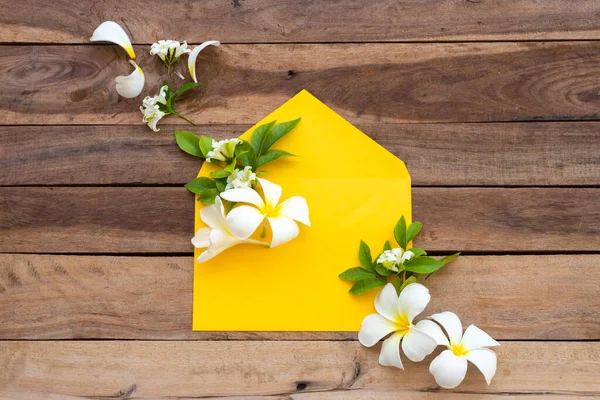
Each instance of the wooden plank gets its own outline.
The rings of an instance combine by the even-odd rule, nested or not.
[[[190,239],[193,234],[193,197],[185,188],[107,187],[0,187],[0,252],[53,253],[170,253],[192,252]],[[425,229],[417,241],[418,245],[432,251],[520,252],[525,251],[597,251],[600,247],[600,211],[598,204],[599,188],[413,188],[413,216],[425,224]]]
[[[598,185],[600,181],[600,122],[563,122],[557,123],[425,124],[388,124],[362,123],[357,127],[404,161],[409,166],[413,184],[419,186],[441,185],[445,186],[576,185],[587,186]],[[143,124],[131,126],[0,126],[0,185],[141,184],[183,184],[195,176],[200,166],[199,160],[185,155],[177,147],[171,132],[178,126],[164,125],[160,134],[154,134]],[[250,125],[207,125],[187,128],[192,131],[220,139],[236,136],[248,129]]]
[[[301,90],[307,89],[352,122],[459,122],[533,120],[596,120],[600,118],[600,100],[596,79],[600,71],[600,42],[543,42],[537,43],[382,44],[272,45],[229,45],[208,49],[199,59],[197,67],[199,78],[208,85],[191,93],[180,101],[178,110],[199,124],[226,123],[253,124]],[[0,124],[140,124],[140,99],[125,100],[116,94],[114,79],[117,75],[129,74],[131,68],[122,49],[112,45],[58,46],[0,46],[0,85],[4,101],[0,103]],[[147,46],[137,46],[138,61],[145,71],[147,85],[143,94],[155,93],[166,74],[164,65],[155,57],[151,59]],[[176,123],[184,122],[172,116],[165,121]],[[185,66],[181,62],[177,67],[185,72]],[[178,86],[182,81],[175,77]]]
[[[324,340],[356,340],[356,332],[191,332],[193,268],[192,257],[130,257],[26,255],[2,254],[0,260],[0,339],[163,339]],[[573,340],[600,340],[600,299],[597,295],[600,284],[600,255],[550,256],[464,256],[454,264],[428,280],[432,301],[422,316],[452,309],[461,316],[465,325],[474,323],[498,339]]]
[[[1,4],[4,11],[0,18],[1,40],[5,42],[87,43],[95,27],[104,20],[115,20],[122,24],[135,43],[151,43],[161,39],[171,38],[193,42],[215,39],[225,42],[294,42],[439,41],[563,39],[597,39],[600,34],[597,18],[600,14],[600,5],[593,0],[579,0],[576,5],[564,0],[548,0],[540,3],[533,0],[501,1],[469,1],[441,2],[433,0],[412,0],[367,2],[358,0],[320,2],[316,1],[274,3],[267,0],[243,1],[187,1],[166,3],[155,0],[127,3],[111,0],[95,3],[58,0],[51,3],[28,0],[17,2],[2,0]],[[157,20],[156,15],[168,15],[169,22]]]
[[[375,398],[381,390],[389,398],[402,398],[415,394],[418,399],[431,398],[470,399],[485,395],[505,396],[513,394],[541,398],[566,398],[581,396],[598,396],[600,389],[600,343],[536,342],[503,342],[498,349],[499,365],[495,379],[487,386],[482,376],[473,365],[469,366],[466,379],[459,388],[451,391],[439,389],[427,368],[432,355],[420,364],[407,363],[405,371],[378,366],[378,348],[366,349],[356,342],[183,342],[90,341],[20,342],[0,342],[0,363],[5,366],[2,371],[3,383],[0,387],[0,398],[21,399],[66,397],[81,399],[134,398],[138,399],[175,398],[313,399],[318,398],[350,399]],[[390,397],[390,392],[396,392],[396,397]]]

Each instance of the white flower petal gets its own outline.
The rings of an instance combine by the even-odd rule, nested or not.
[[[213,229],[210,234],[210,245],[206,251],[205,251],[197,258],[197,262],[201,263],[206,261],[214,257],[224,251],[240,243],[240,241],[233,237],[222,231],[217,229]]]
[[[408,317],[410,322],[425,309],[431,298],[429,291],[426,287],[419,283],[412,283],[405,287],[400,294],[398,301],[398,306],[400,313],[406,314]]]
[[[361,328],[358,334],[358,339],[361,344],[366,347],[371,347],[378,343],[382,338],[398,329],[396,324],[378,314],[370,314],[364,318],[361,324]]]
[[[432,353],[437,346],[436,341],[425,333],[413,327],[411,327],[402,342],[402,349],[407,358],[414,362],[419,362]]]
[[[403,365],[400,356],[400,342],[405,334],[397,332],[392,335],[387,339],[383,342],[380,353],[379,359],[379,363],[383,366],[393,366],[398,368],[403,369]]]
[[[460,320],[457,315],[451,312],[443,312],[441,313],[435,314],[430,317],[441,325],[442,325],[448,336],[452,345],[460,345],[462,338],[462,325]]]
[[[116,44],[122,47],[127,52],[131,59],[135,59],[136,58],[130,39],[124,30],[116,23],[112,21],[105,21],[97,27],[89,41],[108,41]]]
[[[490,384],[492,379],[495,375],[497,367],[497,357],[496,353],[491,350],[487,349],[479,349],[477,350],[473,350],[468,353],[466,357],[469,361],[473,363],[481,372],[483,374],[488,385]]]
[[[241,239],[246,239],[252,235],[264,220],[265,216],[255,207],[246,205],[242,205],[231,210],[226,217],[229,229],[233,235]]]
[[[282,192],[282,187],[269,181],[265,179],[259,178],[258,180],[263,190],[264,194],[265,203],[269,209],[273,209],[276,207],[280,199]]]
[[[224,209],[221,199],[218,197],[215,198],[215,203],[212,205],[204,207],[200,210],[200,214],[201,220],[211,228],[226,231],[228,230]]]
[[[204,248],[209,246],[210,244],[209,235],[210,237],[211,229],[209,228],[202,228],[197,231],[197,232],[195,236],[193,237],[191,241],[194,247],[199,248]]]
[[[134,66],[135,70],[131,74],[127,76],[119,76],[115,79],[116,83],[116,90],[121,97],[129,98],[133,98],[138,96],[142,91],[144,87],[145,81],[144,74],[142,70],[134,61],[130,60],[130,63]]]
[[[398,306],[398,296],[395,287],[391,283],[387,283],[381,291],[377,295],[374,302],[376,310],[379,314],[392,321],[396,321],[399,317]]]
[[[205,48],[210,45],[215,46],[219,46],[221,42],[217,41],[205,41],[205,42],[194,48],[189,55],[188,60],[188,68],[191,78],[197,83],[196,73],[195,69],[196,59],[200,52]]]
[[[438,324],[430,320],[420,320],[415,326],[415,328],[423,332],[429,336],[436,341],[437,345],[440,345],[450,347],[449,342],[441,328]]]
[[[464,379],[467,369],[467,359],[463,357],[458,357],[449,350],[445,350],[431,362],[429,370],[434,377],[437,384],[444,388],[448,388],[448,389],[457,387]]]
[[[268,218],[271,228],[272,232],[272,236],[271,247],[275,247],[279,245],[283,244],[296,238],[299,234],[299,227],[295,221],[287,217],[283,216],[273,217]]]
[[[254,190],[249,188],[241,188],[239,189],[232,189],[221,193],[220,197],[226,200],[234,202],[240,202],[252,204],[264,211],[265,205],[260,195]]]
[[[299,196],[293,196],[280,204],[277,209],[279,214],[290,218],[302,223],[307,226],[311,226],[309,218],[309,212],[308,205],[306,201],[303,197]]]
[[[474,325],[470,325],[465,331],[462,340],[463,345],[466,350],[473,350],[482,348],[487,347],[493,347],[501,345],[489,335]]]

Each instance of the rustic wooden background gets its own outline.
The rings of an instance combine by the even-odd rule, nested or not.
[[[196,399],[200,398],[297,399],[495,399],[505,394],[517,398],[600,398],[600,2],[593,0],[409,0],[387,1],[344,0],[298,1],[236,0],[93,0],[0,0],[0,343],[0,399]],[[197,74],[207,85],[181,101],[181,111],[199,124],[191,130],[221,138],[237,135],[304,87],[406,162],[414,180],[414,216],[426,225],[418,244],[439,254],[461,250],[465,256],[429,283],[435,298],[428,311],[454,310],[501,341],[498,374],[490,387],[472,365],[462,386],[452,392],[438,389],[425,364],[409,365],[405,372],[378,367],[378,349],[363,349],[350,333],[200,333],[191,331],[193,198],[181,185],[196,175],[199,161],[179,152],[171,131],[184,122],[169,116],[156,134],[141,123],[140,100],[118,98],[113,77],[131,72],[125,53],[118,46],[88,42],[95,27],[104,20],[118,21],[130,35],[147,79],[145,94],[154,94],[166,70],[148,54],[149,44],[163,37],[189,41],[222,40],[223,46],[200,55]]]

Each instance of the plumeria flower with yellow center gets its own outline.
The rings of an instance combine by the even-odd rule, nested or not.
[[[309,212],[307,202],[303,197],[295,196],[288,199],[279,204],[282,191],[282,187],[267,180],[258,178],[261,187],[264,195],[264,200],[256,190],[249,188],[241,188],[228,190],[220,194],[221,198],[231,201],[252,204],[238,206],[232,209],[227,216],[229,226],[234,235],[241,238],[249,238],[266,219],[271,227],[272,235],[271,248],[287,242],[297,237],[300,231],[296,221],[310,227]]]
[[[457,315],[451,312],[441,312],[430,317],[439,324],[429,320],[423,320],[417,323],[416,327],[434,339],[438,345],[446,346],[447,348],[431,362],[429,369],[438,384],[445,388],[456,388],[463,380],[467,370],[467,361],[471,362],[481,371],[489,385],[496,372],[497,364],[497,354],[488,348],[501,345],[483,331],[474,325],[470,325],[463,334],[461,322]],[[443,332],[439,325],[443,327],[447,334],[448,338]]]
[[[136,57],[130,39],[124,30],[116,22],[110,21],[105,21],[97,27],[89,41],[106,41],[114,43],[122,47],[127,52],[131,59],[135,59]]]
[[[188,69],[191,76],[195,83],[198,83],[196,75],[196,71],[195,66],[197,57],[202,50],[208,46],[219,46],[221,42],[217,41],[206,41],[201,44],[193,49],[190,54],[188,58]]]
[[[211,162],[214,160],[222,161],[226,161],[232,158],[235,153],[235,149],[236,145],[241,144],[243,141],[237,138],[229,139],[218,141],[212,140],[212,150],[208,152],[206,157],[206,161]]]
[[[420,283],[413,283],[406,286],[398,296],[395,287],[389,282],[378,294],[375,300],[375,307],[378,314],[371,314],[364,318],[358,336],[359,342],[366,347],[372,347],[387,335],[392,334],[383,342],[379,358],[379,363],[384,366],[392,366],[403,369],[400,353],[400,345],[407,358],[414,362],[420,362],[435,349],[437,345],[436,341],[412,323],[413,319],[423,311],[431,299],[428,289]]]
[[[235,169],[233,173],[227,177],[227,184],[225,190],[237,188],[252,188],[257,181],[257,176],[252,170],[252,166],[246,166],[243,170]]]
[[[192,240],[192,244],[197,248],[207,248],[204,252],[200,254],[196,261],[200,263],[207,261],[224,251],[236,245],[243,243],[248,243],[264,245],[268,245],[268,243],[247,239],[242,239],[236,236],[231,231],[226,216],[224,207],[221,199],[217,196],[213,205],[207,206],[200,210],[200,215],[201,219],[208,227],[199,229]]]
[[[404,251],[400,248],[394,248],[390,250],[385,250],[379,257],[376,261],[378,264],[382,264],[385,268],[392,271],[397,272],[399,271],[398,266],[411,259],[415,255],[410,251]]]
[[[145,83],[145,79],[144,74],[141,68],[132,60],[129,61],[135,69],[130,75],[126,76],[119,76],[115,79],[116,83],[116,90],[122,97],[129,98],[134,98],[138,96],[142,91]]]
[[[156,55],[164,62],[168,69],[169,74],[170,72],[170,66],[177,62],[182,55],[191,52],[191,50],[187,48],[188,44],[184,41],[183,43],[173,40],[161,40],[156,43],[152,43],[150,53],[152,55]]]

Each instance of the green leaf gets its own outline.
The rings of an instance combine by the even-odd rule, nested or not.
[[[222,180],[218,180],[216,183],[216,187],[217,189],[220,193],[224,191],[225,191],[227,185],[226,181]]]
[[[349,269],[338,275],[339,278],[347,281],[356,282],[364,279],[376,277],[372,273],[360,267],[355,267]]]
[[[413,258],[419,257],[422,256],[427,255],[426,251],[425,250],[421,248],[416,248],[414,247],[407,250],[410,251],[414,254]]]
[[[406,239],[407,243],[410,242],[418,235],[422,228],[422,223],[415,221],[408,227],[407,233],[407,237]]]
[[[392,283],[396,290],[397,294],[399,294],[402,283],[403,283],[401,278],[399,277],[401,276],[397,276],[392,280],[391,284]]]
[[[361,239],[359,250],[359,259],[360,263],[366,270],[370,271],[374,271],[374,267],[370,250],[369,246],[363,241]]]
[[[454,261],[459,258],[460,254],[460,252],[445,257],[440,260],[443,264],[444,265],[446,265],[451,262]]]
[[[208,154],[213,149],[212,142],[213,144],[213,139],[209,137],[205,136],[201,136],[199,139],[199,147],[201,151],[204,156],[204,158],[206,158]]]
[[[255,151],[257,158],[261,155],[263,151],[266,138],[269,131],[276,122],[275,120],[268,123],[262,125],[257,128],[253,133],[251,137],[251,141],[250,142]]]
[[[211,172],[210,175],[212,178],[219,179],[225,178],[229,176],[231,172],[223,170],[219,170],[217,171]]]
[[[180,87],[174,95],[175,98],[177,98],[193,88],[204,85],[202,83],[188,82],[186,83]]]
[[[394,235],[397,242],[400,247],[404,250],[406,249],[407,245],[407,240],[406,231],[407,231],[405,219],[403,215],[397,223],[394,229]]]
[[[225,167],[224,170],[225,171],[229,172],[229,174],[233,173],[235,169],[236,163],[237,165],[237,159],[234,157],[230,163],[230,164]]]
[[[198,194],[198,200],[202,202],[203,204],[208,205],[214,204],[215,200],[215,199],[219,194],[218,190],[216,189],[208,189]]]
[[[205,154],[201,151],[199,146],[200,138],[191,132],[185,131],[176,130],[174,133],[177,143],[181,150],[191,155],[201,158],[205,158]],[[211,145],[212,147],[212,140]]]
[[[217,184],[216,182],[206,177],[198,177],[185,184],[186,188],[193,193],[199,194],[207,190],[215,189]]]
[[[384,277],[390,276],[395,274],[396,273],[392,271],[387,269],[382,265],[381,264],[377,264],[376,266],[375,264],[375,270],[377,273],[378,274]]]
[[[253,170],[257,167],[255,166],[256,162],[256,156],[254,148],[246,141],[241,142],[243,143],[238,144],[235,148],[235,155],[242,165],[252,167]]]
[[[295,156],[295,155],[286,151],[280,150],[275,150],[269,150],[259,157],[257,162],[256,164],[256,168],[258,168],[281,157],[286,156]]]
[[[386,241],[383,248],[383,251],[391,250],[392,249],[391,245],[389,241]]]
[[[298,118],[298,119],[281,123],[274,126],[273,127],[268,134],[265,139],[264,145],[263,147],[264,151],[269,150],[272,145],[276,142],[282,138],[295,128],[298,124],[302,118]]]
[[[404,265],[407,271],[423,274],[433,273],[445,265],[442,262],[428,256],[422,256],[417,258],[414,258],[404,263]]]
[[[376,278],[369,278],[358,281],[354,284],[350,290],[350,293],[357,295],[363,294],[371,290],[385,285],[386,281]]]
[[[405,280],[401,285],[397,291],[399,295],[405,287],[412,283],[416,283],[418,281],[416,277],[415,276],[411,276]]]

